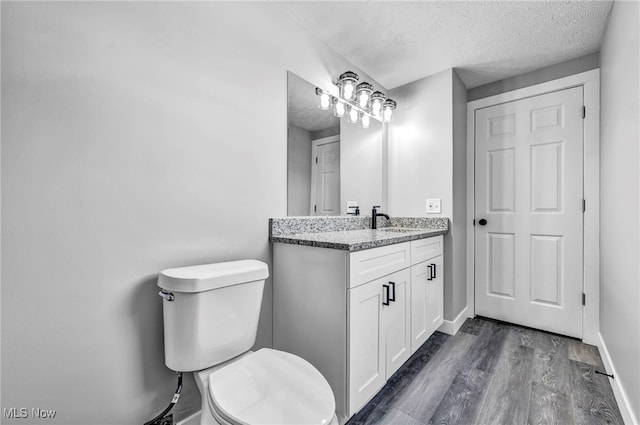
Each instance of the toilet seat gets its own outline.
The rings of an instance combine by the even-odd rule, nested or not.
[[[208,379],[208,387],[211,404],[216,413],[226,421],[237,425],[266,424],[293,425],[308,424],[321,425],[330,424],[334,418],[335,402],[333,393],[328,383],[318,370],[305,360],[289,353],[271,349],[263,348],[211,373]]]

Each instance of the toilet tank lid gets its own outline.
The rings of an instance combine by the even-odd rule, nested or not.
[[[236,261],[218,263],[176,268],[163,270],[159,275],[157,285],[163,289],[178,292],[201,292],[247,282],[263,280],[269,276],[267,263],[256,260],[242,260]]]

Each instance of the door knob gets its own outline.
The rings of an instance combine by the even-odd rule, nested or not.
[[[480,219],[478,223],[479,223],[479,225],[483,226],[487,224],[487,220],[483,218],[484,219]]]

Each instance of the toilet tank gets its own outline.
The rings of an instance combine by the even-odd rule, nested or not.
[[[163,306],[165,362],[170,369],[183,372],[200,370],[208,368],[237,356],[251,349],[255,342],[265,280],[268,276],[268,265],[256,260],[237,261],[168,269],[161,272],[157,283],[164,293]]]

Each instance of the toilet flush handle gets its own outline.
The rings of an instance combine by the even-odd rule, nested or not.
[[[174,301],[175,297],[173,293],[163,292],[165,291],[161,291],[157,294],[165,300],[170,302],[173,301]]]

